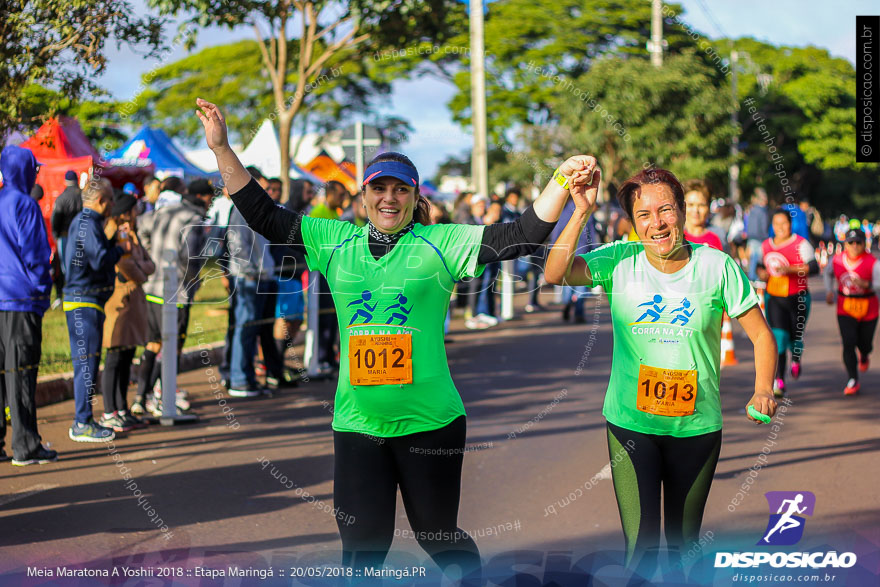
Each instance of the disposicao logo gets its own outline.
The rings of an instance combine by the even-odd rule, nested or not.
[[[761,539],[757,542],[757,546],[789,546],[798,543],[803,536],[806,520],[805,516],[813,516],[816,502],[816,496],[810,491],[772,491],[765,494],[769,507],[769,520]],[[828,568],[848,568],[855,565],[857,558],[853,552],[829,552],[717,552],[714,567],[755,568],[766,563],[775,568]]]
[[[803,537],[805,521],[804,515],[813,516],[816,500],[815,495],[808,491],[772,491],[765,494],[770,508],[770,514],[768,524],[763,537],[757,544],[762,545],[794,545]]]

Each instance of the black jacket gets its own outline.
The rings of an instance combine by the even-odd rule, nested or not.
[[[83,209],[81,193],[80,189],[76,186],[67,186],[63,192],[56,199],[51,217],[51,224],[53,236],[56,240],[67,236],[70,224],[75,216]]]

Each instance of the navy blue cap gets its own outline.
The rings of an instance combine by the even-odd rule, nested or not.
[[[370,165],[364,172],[364,185],[380,177],[388,176],[397,178],[414,187],[418,187],[419,183],[419,178],[417,170],[413,167],[409,165],[395,161],[383,161]]]

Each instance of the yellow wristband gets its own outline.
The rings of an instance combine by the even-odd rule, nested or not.
[[[556,181],[558,185],[559,185],[564,189],[568,189],[569,185],[568,180],[561,172],[559,167],[554,172],[552,179]]]

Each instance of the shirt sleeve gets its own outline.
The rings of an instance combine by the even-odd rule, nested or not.
[[[249,227],[265,237],[271,242],[279,244],[303,245],[300,229],[302,214],[294,212],[276,204],[253,178],[245,187],[230,196],[235,206],[239,211],[247,223]]]
[[[114,267],[123,254],[122,248],[115,245],[115,241],[108,241],[100,225],[96,223],[93,227],[93,231],[87,232],[84,236],[84,249],[89,258],[89,264],[93,271],[101,271]]]
[[[479,276],[484,271],[484,266],[479,260],[481,247],[486,226],[478,225],[454,224],[437,225],[433,230],[437,231],[439,238],[434,245],[438,247],[447,268],[455,281]]]
[[[18,242],[21,260],[27,276],[31,282],[31,291],[38,291],[45,295],[49,294],[53,280],[50,275],[50,262],[51,254],[45,230],[45,224],[38,205],[30,205],[28,201],[18,219],[18,226],[21,227]],[[48,299],[45,303],[48,307]]]
[[[594,286],[598,285],[602,286],[605,291],[611,293],[613,284],[612,279],[614,269],[620,259],[623,248],[628,245],[623,241],[617,241],[602,246],[590,252],[580,255],[585,261],[590,272]],[[632,247],[633,243],[628,246]]]
[[[725,254],[722,284],[722,298],[724,307],[730,317],[737,318],[759,303],[757,294],[743,271],[731,256]]]
[[[523,256],[532,254],[539,249],[556,226],[557,222],[545,222],[539,218],[531,206],[513,222],[497,223],[487,226],[483,232],[482,243],[477,263],[483,264],[517,258]]]
[[[799,254],[804,264],[808,264],[812,261],[816,261],[815,253],[814,249],[808,240],[804,239],[799,243],[798,248]]]
[[[316,270],[325,274],[334,252],[351,239],[358,238],[359,229],[349,222],[311,217],[300,215],[299,228],[300,237],[305,249],[306,262],[310,270]]]

